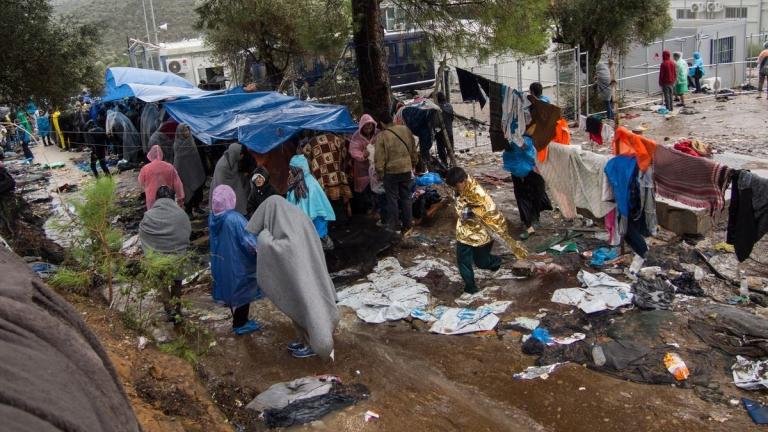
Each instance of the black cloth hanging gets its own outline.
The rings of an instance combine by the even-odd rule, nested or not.
[[[490,81],[477,75],[463,69],[456,68],[462,98],[464,102],[475,101],[479,102],[482,110],[487,102],[486,94],[487,96],[490,91]],[[486,95],[482,95],[484,91]]]
[[[502,85],[494,82],[489,82],[489,91],[488,95],[490,100],[490,117],[489,134],[491,143],[492,151],[497,152],[506,150],[508,146],[508,142],[504,135],[502,124],[503,108]]]
[[[766,194],[768,190],[768,181],[748,171],[737,171],[732,177],[731,189],[732,193],[729,208],[729,216],[726,239],[727,243],[734,245],[735,252],[739,262],[743,262],[750,256],[755,244],[768,232],[768,198]]]

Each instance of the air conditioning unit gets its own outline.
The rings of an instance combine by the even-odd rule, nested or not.
[[[184,57],[179,59],[169,60],[167,62],[167,69],[171,72],[177,74],[187,74],[190,70],[190,61]]]
[[[722,3],[718,2],[709,2],[706,4],[706,8],[707,12],[719,12],[723,10],[723,6]]]
[[[698,13],[704,11],[706,5],[702,2],[692,2],[690,6],[690,11],[693,13]]]

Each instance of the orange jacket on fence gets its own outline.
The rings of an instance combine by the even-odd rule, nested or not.
[[[555,143],[565,145],[570,145],[571,135],[570,130],[567,121],[562,118],[556,123],[556,129],[555,136],[552,140],[552,143]],[[538,161],[543,162],[547,160],[548,152],[548,147],[546,147],[537,153]]]
[[[638,164],[642,172],[646,171],[652,162],[657,144],[652,140],[641,135],[636,134],[624,127],[620,127],[616,129],[613,142],[613,154],[617,155],[632,156],[636,157]]]

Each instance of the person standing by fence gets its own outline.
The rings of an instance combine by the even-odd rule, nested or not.
[[[768,42],[765,42],[763,51],[759,54],[757,62],[759,76],[758,85],[758,94],[757,99],[762,98],[762,93],[764,84],[768,79]]]
[[[686,73],[688,69],[688,64],[682,57],[682,53],[676,51],[673,56],[673,57],[677,67],[676,72],[677,77],[675,87],[675,93],[680,99],[680,104],[677,106],[685,107],[685,96],[688,92],[688,78]]]
[[[673,90],[677,80],[677,65],[671,58],[671,54],[669,51],[665,50],[662,55],[663,60],[660,66],[659,77],[659,85],[662,90],[664,104],[668,111],[673,112]]]

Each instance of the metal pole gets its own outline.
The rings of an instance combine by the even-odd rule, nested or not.
[[[541,59],[539,55],[537,58],[537,78],[538,82],[541,82]]]
[[[522,62],[519,58],[517,61],[517,75],[518,87],[522,92],[523,88],[522,67]]]
[[[150,9],[152,21],[153,29],[155,37],[155,45],[159,45],[158,38],[158,32],[155,19],[155,15],[153,5],[153,0],[149,0],[150,4]]]
[[[574,107],[575,119],[578,123],[580,120],[580,62],[580,48],[581,47],[577,46],[574,52],[575,63],[574,64],[574,73],[575,93],[574,91],[575,102]]]
[[[650,75],[646,75],[646,82],[647,96],[650,96],[651,92],[650,91]],[[645,64],[647,72],[649,65],[649,49],[648,45],[645,46],[646,56],[646,62]]]
[[[718,78],[719,80],[719,53],[720,49],[719,32],[716,32],[716,37],[715,42],[713,48],[717,48],[717,51],[713,54],[715,54],[715,65],[716,69],[715,74],[715,86],[717,83]],[[722,80],[720,80],[721,85],[722,87]],[[716,89],[715,94],[717,94],[717,90]]]
[[[473,131],[474,137],[474,147],[478,147],[478,140],[477,135],[478,135],[477,131],[478,127],[478,123],[476,119],[476,112],[475,101],[473,101],[472,104],[472,118],[474,125],[474,133]]]
[[[142,4],[144,16],[145,25],[147,41],[148,42],[151,40],[150,37],[148,22],[147,17],[147,13],[146,9],[145,0],[142,0]]]
[[[589,52],[585,53],[586,59],[586,77],[585,98],[586,102],[585,111],[586,116],[588,117],[590,112],[590,89],[591,91],[590,83],[589,70],[590,72],[589,63]]]
[[[498,63],[494,63],[493,68],[494,77],[494,81],[498,83],[499,81]]]
[[[555,53],[556,73],[556,97],[557,105],[560,106],[560,68],[559,53]]]

